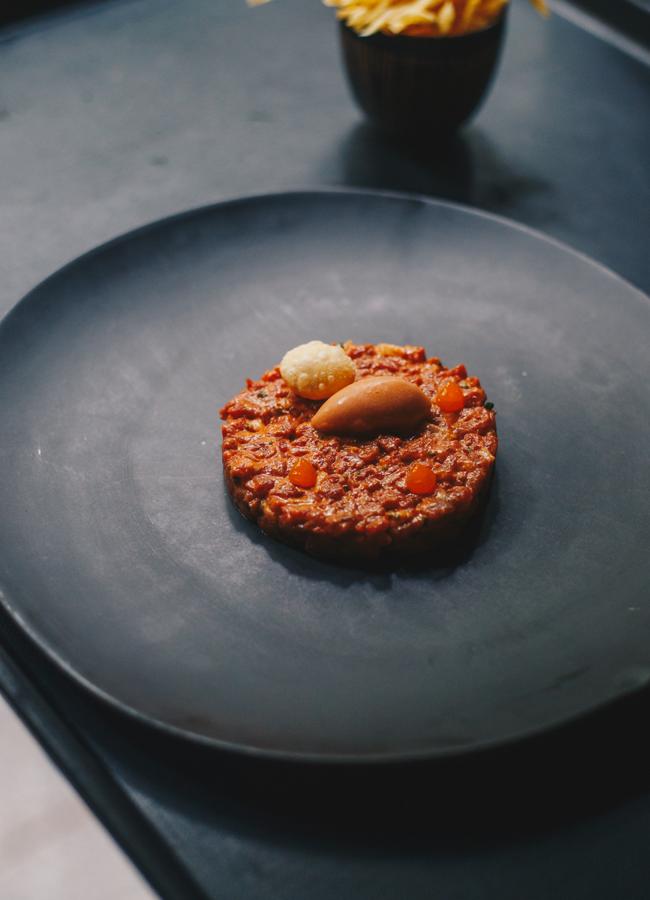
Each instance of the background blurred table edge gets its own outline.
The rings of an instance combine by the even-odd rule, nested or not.
[[[51,760],[151,885],[162,896],[192,899],[204,896],[182,865],[102,765],[92,750],[56,706],[52,699],[45,699],[23,667],[0,644],[0,694],[5,697],[10,707],[36,740]],[[4,618],[4,611],[0,611],[0,636],[5,640],[4,626],[13,627]],[[9,644],[15,646],[23,640],[15,632]]]

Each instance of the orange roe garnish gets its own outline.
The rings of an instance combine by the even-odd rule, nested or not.
[[[312,487],[316,484],[317,476],[317,470],[310,461],[304,458],[299,458],[292,467],[289,473],[289,480],[296,486],[302,488],[308,488]]]
[[[449,413],[458,412],[464,408],[465,401],[463,392],[459,386],[455,381],[446,381],[438,390],[435,397],[435,401],[442,412]]]
[[[415,463],[409,470],[405,480],[406,486],[413,493],[424,495],[432,493],[436,486],[437,479],[436,475],[429,466],[421,463]]]

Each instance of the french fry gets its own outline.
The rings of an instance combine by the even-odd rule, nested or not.
[[[467,0],[467,1],[461,15],[460,22],[460,26],[461,30],[465,30],[469,29],[472,20],[477,8],[480,4],[482,0]]]
[[[391,34],[407,33],[420,35],[441,36],[449,34],[462,34],[484,28],[497,19],[509,0],[322,0],[325,4],[338,10],[336,16],[364,37],[380,32]],[[531,4],[543,15],[549,15],[545,0],[530,0]],[[262,3],[268,0],[247,0],[252,3]]]
[[[533,6],[542,16],[547,17],[551,14],[547,4],[544,0],[530,0]]]
[[[510,0],[321,0],[325,5],[336,9],[336,17],[363,36],[370,36],[375,33],[398,34],[402,33],[430,36],[456,35],[478,30],[488,26],[496,20]],[[549,16],[549,11],[546,0],[529,0],[533,7],[543,16]],[[246,0],[249,6],[263,5],[270,0]]]

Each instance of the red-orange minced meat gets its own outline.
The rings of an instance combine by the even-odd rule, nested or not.
[[[496,418],[477,377],[468,376],[463,364],[447,370],[436,357],[427,358],[423,347],[348,344],[342,345],[357,367],[357,377],[394,375],[415,383],[431,400],[431,416],[411,435],[385,434],[367,439],[322,435],[309,423],[322,402],[303,399],[295,394],[282,379],[278,366],[265,373],[258,381],[248,380],[246,388],[222,408],[223,462],[226,485],[238,509],[266,533],[316,556],[350,562],[420,555],[456,537],[477,508],[491,477],[497,449]],[[434,490],[425,496],[413,493],[406,487],[406,474],[416,461],[430,466],[436,476]],[[440,385],[455,380],[464,394],[464,409],[454,413],[443,413],[434,401]],[[312,488],[298,488],[287,476],[300,457],[308,459],[318,472],[316,483]]]

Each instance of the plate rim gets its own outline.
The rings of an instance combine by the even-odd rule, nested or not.
[[[572,725],[615,706],[649,690],[646,684],[632,685],[620,690],[616,695],[594,703],[570,715],[558,717],[536,726],[472,745],[405,751],[347,753],[285,750],[217,738],[171,724],[141,711],[109,693],[74,668],[15,608],[0,581],[0,606],[18,628],[50,662],[92,697],[129,720],[165,736],[190,742],[195,745],[251,758],[305,764],[371,765],[394,764],[466,758],[498,749],[505,749]],[[28,303],[34,294],[78,265],[114,247],[174,223],[213,211],[254,203],[323,196],[369,197],[402,202],[416,202],[432,208],[444,208],[493,222],[504,228],[523,233],[579,260],[622,285],[646,308],[650,308],[650,295],[608,267],[568,244],[518,221],[470,206],[417,193],[338,186],[318,186],[242,194],[193,207],[147,222],[96,245],[66,262],[32,287],[0,320],[0,337],[10,322]]]

